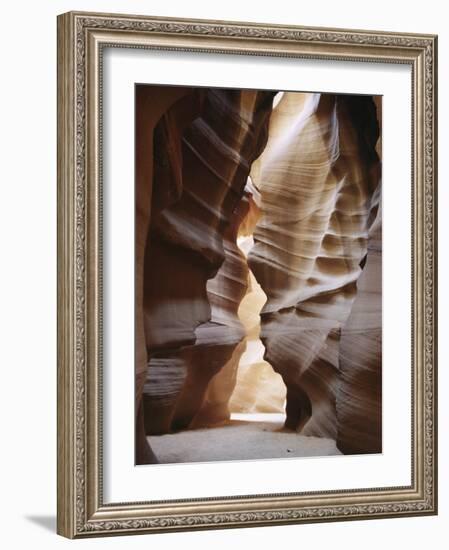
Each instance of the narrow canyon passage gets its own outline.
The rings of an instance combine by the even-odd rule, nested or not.
[[[300,436],[296,431],[285,429],[286,387],[281,377],[264,358],[265,349],[260,339],[260,312],[266,301],[266,296],[252,273],[248,269],[248,284],[246,293],[239,306],[237,315],[245,330],[246,335],[228,362],[211,380],[201,409],[187,430],[149,437],[151,445],[161,463],[175,463],[319,456],[340,454],[333,440],[324,438]],[[249,180],[248,186],[251,191],[249,212],[239,229],[237,244],[247,261],[248,253],[254,245],[253,232],[260,215],[260,195]],[[210,293],[216,286],[213,281],[207,285]],[[221,415],[217,409],[221,404]]]
[[[144,340],[136,340],[137,374],[145,380],[136,386],[136,460],[138,464],[315,456],[381,452],[381,243],[380,102],[369,96],[339,96],[331,94],[182,88],[150,130],[144,163],[153,185],[151,208],[137,220],[136,236],[145,242],[141,305],[136,303],[136,327],[141,321]],[[162,88],[144,85],[148,104]],[[148,179],[137,177],[137,184],[145,185]]]

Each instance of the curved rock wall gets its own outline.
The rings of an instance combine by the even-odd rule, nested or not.
[[[357,284],[357,295],[347,322],[342,330],[339,361],[341,375],[337,393],[337,418],[338,424],[337,447],[345,454],[374,453],[382,452],[382,280],[382,236],[381,211],[379,207],[375,221],[370,229],[366,262]]]
[[[136,449],[135,456],[137,464],[156,462],[156,458],[151,449],[145,436],[143,404],[142,398],[147,372],[148,355],[145,336],[144,319],[144,283],[145,273],[144,264],[151,213],[159,208],[163,201],[164,187],[153,187],[154,167],[154,157],[153,153],[156,129],[162,116],[178,102],[183,105],[182,101],[189,98],[195,102],[201,99],[200,94],[193,94],[192,88],[172,87],[164,89],[164,93],[160,93],[161,88],[150,86],[136,86],[136,93],[136,145],[136,172],[135,203],[136,207],[135,244],[135,371],[136,378],[135,393],[136,427]],[[195,116],[199,105],[192,104],[190,111],[191,117]]]
[[[279,93],[274,101],[274,92],[178,88],[138,87],[136,215],[136,463],[156,461],[145,440],[145,434],[162,434],[170,431],[225,422],[233,412],[279,412],[286,406],[286,427],[308,435],[335,438],[342,453],[381,451],[381,255],[379,98],[325,94]]]
[[[264,348],[259,338],[260,326],[259,312],[266,300],[265,295],[247,266],[247,254],[253,243],[252,234],[260,216],[260,194],[249,179],[246,186],[243,200],[248,212],[239,225],[237,239],[234,233],[230,242],[232,252],[239,260],[239,271],[246,280],[240,279],[240,290],[245,292],[238,293],[238,299],[233,301],[232,312],[233,320],[229,319],[228,324],[237,323],[243,330],[243,338],[235,349],[227,363],[211,380],[201,409],[193,423],[193,427],[211,426],[228,421],[232,413],[284,412],[285,388],[281,378],[263,358]],[[232,284],[227,287],[220,284],[220,276],[226,272],[227,259],[215,278],[208,282],[209,299],[214,304],[214,294],[235,295],[236,268],[229,272],[229,280]]]
[[[251,164],[265,146],[273,92],[206,89],[191,92],[190,99],[200,110],[194,113],[183,105],[175,104],[162,117],[155,131],[154,157],[156,165],[152,187],[162,190],[160,200],[153,201],[145,259],[144,302],[145,337],[149,361],[144,393],[144,414],[147,434],[163,433],[188,426],[201,406],[209,381],[227,362],[245,334],[233,311],[246,290],[246,276],[239,271],[247,269],[232,241],[246,212],[242,198]],[[214,276],[218,278],[225,292],[208,283]],[[226,273],[235,270],[232,278]]]
[[[361,272],[361,263],[367,252],[368,232],[372,220],[373,196],[380,186],[380,163],[375,149],[378,133],[375,107],[371,97],[285,93],[274,109],[270,122],[267,146],[251,172],[251,177],[261,191],[263,216],[254,233],[255,244],[249,255],[250,268],[267,296],[267,301],[261,313],[261,337],[266,349],[265,358],[282,377],[287,387],[286,427],[311,435],[337,438],[337,428],[335,404],[339,370],[339,346],[341,331],[347,320],[357,291],[357,281]]]

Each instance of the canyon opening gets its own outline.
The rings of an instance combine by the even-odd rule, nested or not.
[[[136,464],[201,462],[372,453],[382,453],[382,266],[381,149],[382,97],[376,96],[264,90],[201,88],[139,84],[135,88],[136,109],[135,266],[135,460]]]

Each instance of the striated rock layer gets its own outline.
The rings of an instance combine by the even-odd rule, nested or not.
[[[379,98],[325,94],[278,93],[249,90],[225,90],[137,86],[136,213],[136,461],[143,464],[157,460],[145,440],[145,434],[154,435],[226,422],[231,412],[277,412],[286,409],[286,427],[306,435],[335,439],[342,453],[381,451],[381,282],[380,149],[378,118],[381,106]]]
[[[211,313],[210,322],[199,325],[195,331],[196,339],[194,346],[189,348],[187,377],[177,402],[172,427],[178,429],[187,428],[198,414],[207,423],[213,419],[217,421],[221,415],[227,416],[225,410],[221,414],[217,406],[220,401],[227,401],[219,396],[224,389],[223,380],[215,390],[211,387],[209,392],[215,392],[214,399],[205,399],[209,384],[216,374],[220,373],[228,364],[238,364],[238,359],[245,348],[244,341],[244,330],[237,316],[237,310],[240,301],[246,292],[248,268],[243,256],[235,243],[238,228],[248,209],[248,201],[242,199],[232,213],[228,227],[224,231],[223,238],[224,260],[215,277],[208,280],[206,287]]]
[[[248,212],[239,226],[236,246],[236,235],[229,241],[225,240],[235,256],[239,259],[240,271],[247,279],[241,287],[246,289],[244,296],[240,292],[231,309],[233,317],[226,322],[230,326],[237,322],[244,331],[244,336],[225,365],[210,381],[202,407],[192,423],[192,427],[210,426],[228,421],[232,413],[282,412],[284,408],[285,394],[285,387],[280,376],[263,359],[264,348],[259,338],[260,324],[259,312],[267,299],[254,277],[248,269],[246,259],[248,251],[253,245],[252,233],[260,217],[260,195],[249,177],[243,199]],[[228,254],[227,252],[225,262],[215,278],[208,283],[208,292],[211,303],[214,304],[214,294],[224,294],[231,296],[235,287],[235,268],[229,272],[229,281],[233,283],[227,287],[221,284],[221,275],[227,272]]]
[[[265,349],[260,339],[260,312],[266,301],[266,296],[252,273],[250,271],[248,290],[240,305],[238,314],[246,330],[246,349],[239,362],[235,389],[230,399],[229,408],[233,413],[277,413],[284,412],[286,389],[281,377],[263,358]],[[239,245],[246,257],[254,244],[252,235],[253,230],[248,234],[239,238]]]
[[[154,159],[153,154],[156,129],[161,118],[175,103],[184,101],[189,98],[193,102],[197,101],[202,97],[198,94],[193,95],[191,88],[171,87],[164,89],[164,93],[160,93],[160,88],[154,88],[150,86],[136,86],[136,93],[136,149],[136,188],[135,273],[135,344],[136,348],[135,365],[136,384],[135,391],[136,431],[136,448],[135,457],[138,464],[142,463],[157,462],[156,458],[149,446],[145,436],[143,403],[142,399],[144,386],[147,374],[148,355],[145,336],[143,304],[144,300],[144,280],[145,274],[144,263],[151,213],[153,209],[159,208],[165,191],[163,187],[153,186],[154,172]],[[193,118],[198,107],[192,103],[190,111]]]
[[[363,271],[357,283],[357,295],[347,322],[342,330],[340,349],[340,362],[341,376],[337,393],[337,419],[338,425],[337,446],[345,454],[374,453],[382,452],[382,286],[382,242],[381,211],[379,207],[375,221],[370,229],[367,254]]]
[[[261,314],[261,337],[266,349],[265,358],[282,377],[287,387],[286,426],[303,434],[337,438],[336,395],[339,376],[341,330],[348,318],[355,298],[363,259],[367,254],[368,232],[372,221],[373,199],[380,185],[380,164],[375,148],[378,136],[378,128],[375,108],[371,97],[284,93],[274,110],[270,122],[268,142],[263,154],[253,168],[250,176],[261,191],[263,216],[254,233],[255,244],[249,255],[249,266],[268,298]]]
[[[210,380],[228,361],[245,334],[236,314],[239,303],[246,291],[247,266],[235,243],[238,228],[248,209],[242,199],[250,167],[265,145],[273,92],[209,90],[192,90],[188,98],[190,106],[175,104],[164,114],[155,130],[154,156],[156,165],[153,179],[154,189],[161,189],[159,200],[152,201],[151,219],[145,258],[144,307],[145,338],[149,361],[144,391],[145,430],[149,434],[163,433],[188,426],[201,407]]]

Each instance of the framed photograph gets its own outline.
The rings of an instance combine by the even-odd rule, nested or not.
[[[437,36],[428,35],[157,18],[138,16],[71,12],[58,16],[58,533],[69,538],[436,514],[437,510],[436,365],[436,62]]]

